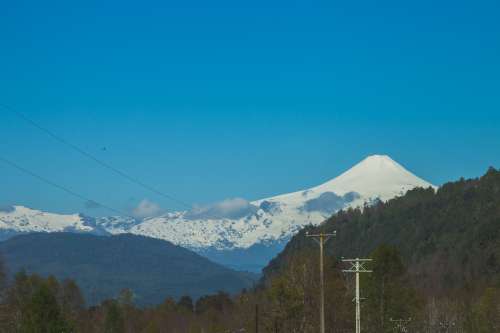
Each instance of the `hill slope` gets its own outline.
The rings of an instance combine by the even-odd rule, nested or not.
[[[138,304],[149,304],[162,302],[168,296],[190,295],[196,297],[221,290],[229,292],[236,292],[253,284],[252,280],[247,274],[234,271],[214,263],[188,250],[162,240],[127,234],[109,237],[103,237],[87,234],[61,233],[39,233],[17,236],[0,243],[0,252],[4,257],[10,272],[16,272],[23,268],[30,272],[34,272],[44,275],[52,274],[59,278],[74,278],[83,291],[89,304],[105,299],[117,296],[121,289],[128,288],[133,290]]]
[[[293,255],[306,249],[314,249],[317,245],[305,236],[305,232],[331,231],[336,230],[338,236],[327,243],[326,252],[337,257],[365,257],[379,245],[385,243],[397,246],[406,260],[412,274],[419,287],[435,295],[461,289],[472,285],[476,288],[496,280],[500,281],[500,172],[491,168],[484,176],[478,179],[464,180],[445,184],[436,191],[432,189],[413,189],[404,196],[360,210],[350,210],[341,212],[329,219],[319,227],[308,227],[293,238],[282,253],[263,270],[268,277],[279,272]]]

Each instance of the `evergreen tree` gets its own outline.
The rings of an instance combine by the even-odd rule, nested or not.
[[[110,301],[106,301],[104,305],[106,310],[105,316],[104,331],[106,333],[120,333],[124,332],[125,327],[123,314],[120,306],[116,300],[112,300]]]
[[[388,332],[392,331],[391,318],[396,319],[407,319],[413,317],[418,314],[418,310],[421,305],[416,295],[416,292],[409,282],[406,273],[406,269],[403,263],[399,252],[396,248],[386,245],[381,245],[370,256],[373,260],[373,273],[362,275],[362,282],[365,287],[365,294],[367,298],[366,307],[365,307],[368,318],[369,325],[373,332]]]
[[[192,298],[189,296],[182,296],[179,300],[177,304],[178,307],[182,310],[187,311],[191,313],[194,311],[194,306]]]
[[[25,304],[24,303],[22,319],[20,325],[20,332],[27,333],[60,333],[69,332],[72,330],[64,319],[62,315],[55,295],[48,282],[44,282],[36,288],[30,301]]]
[[[74,280],[69,279],[64,281],[61,286],[61,298],[60,302],[62,310],[64,317],[75,326],[81,314],[84,309],[85,303],[84,299],[79,287]]]

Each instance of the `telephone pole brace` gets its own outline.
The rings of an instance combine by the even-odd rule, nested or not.
[[[343,272],[348,273],[355,273],[356,283],[355,299],[354,299],[356,306],[356,333],[361,333],[361,318],[360,303],[361,299],[360,294],[360,286],[359,273],[370,273],[373,271],[365,269],[364,264],[373,260],[371,259],[361,259],[357,258],[355,259],[343,259],[342,262],[348,262],[351,264],[351,268],[347,270],[343,270]]]
[[[408,326],[412,320],[412,318],[404,319],[396,319],[390,318],[390,322],[393,323],[393,328],[394,332],[408,333]]]
[[[320,247],[320,333],[325,333],[325,311],[324,306],[325,308],[324,297],[324,244],[332,237],[336,236],[336,231],[333,231],[333,233],[328,233],[310,234],[306,231],[306,237],[310,237],[314,239],[318,243]]]

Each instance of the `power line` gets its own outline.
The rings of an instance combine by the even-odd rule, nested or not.
[[[115,173],[131,182],[144,188],[151,192],[161,196],[186,208],[191,209],[191,205],[159,190],[122,171],[107,163],[101,160],[95,156],[76,145],[66,140],[60,136],[46,128],[40,125],[22,113],[10,107],[0,103],[0,107],[1,107],[9,111],[25,121],[34,127],[45,133],[60,143],[69,147],[84,156],[92,160],[101,166]]]
[[[103,204],[99,202],[92,199],[86,197],[68,188],[58,184],[39,175],[19,165],[12,161],[2,157],[0,157],[0,161],[1,161],[20,171],[25,173],[43,182],[59,189],[65,192],[86,202],[91,202],[95,203],[101,207],[114,212],[122,216],[125,216],[136,219],[134,217],[122,211]]]

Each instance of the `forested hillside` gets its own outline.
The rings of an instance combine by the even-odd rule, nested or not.
[[[499,281],[500,273],[500,172],[491,167],[486,174],[479,179],[461,180],[445,184],[437,190],[420,188],[411,190],[401,197],[361,209],[352,209],[338,213],[318,227],[307,227],[292,239],[283,252],[268,265],[264,271],[267,278],[283,269],[294,255],[307,250],[315,249],[316,244],[304,236],[307,231],[315,233],[320,231],[329,232],[336,230],[338,236],[327,243],[326,252],[333,257],[367,257],[379,244],[389,244],[395,246],[400,252],[413,280],[420,291],[427,295],[437,296],[457,292],[472,292],[479,291],[485,286]]]
[[[136,305],[160,304],[167,296],[178,298],[186,294],[194,298],[222,290],[232,294],[252,286],[254,282],[249,274],[234,271],[215,263],[188,250],[165,241],[136,235],[123,235],[104,237],[87,234],[59,233],[39,233],[37,234],[21,235],[0,243],[0,253],[3,257],[11,275],[23,269],[30,273],[36,273],[42,276],[53,275],[60,279],[74,279],[82,290],[88,304],[94,304],[103,300],[116,297],[122,289],[128,288],[133,292]]]

